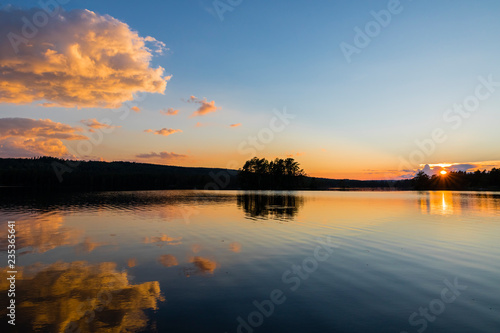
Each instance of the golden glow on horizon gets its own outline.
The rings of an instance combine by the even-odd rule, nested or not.
[[[444,168],[459,164],[460,163],[440,163],[436,164],[428,164],[431,168],[435,167],[439,167]],[[421,164],[421,167],[424,167],[425,165],[426,164]]]

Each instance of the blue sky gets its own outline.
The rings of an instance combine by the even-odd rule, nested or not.
[[[188,159],[150,162],[183,165],[225,166],[230,159],[243,163],[246,158],[237,152],[238,144],[266,127],[273,115],[273,109],[285,109],[296,116],[283,132],[278,133],[259,155],[270,158],[293,155],[311,175],[345,178],[380,178],[398,169],[400,156],[407,158],[416,148],[415,141],[428,138],[436,127],[442,127],[450,138],[435,149],[422,163],[475,163],[500,160],[497,147],[500,137],[497,127],[500,120],[500,90],[481,103],[477,111],[456,130],[443,120],[444,111],[475,92],[479,76],[500,79],[498,38],[500,34],[499,3],[495,1],[400,1],[400,14],[393,14],[390,22],[348,63],[340,48],[342,42],[354,45],[355,27],[363,28],[373,19],[371,11],[379,12],[388,8],[388,1],[243,1],[231,11],[224,12],[222,22],[215,12],[213,1],[73,1],[63,5],[64,10],[87,9],[101,15],[109,15],[127,24],[142,37],[151,36],[164,43],[169,50],[151,59],[151,67],[162,66],[171,77],[164,94],[147,94],[144,100],[136,103],[142,113],[133,114],[120,124],[121,128],[95,149],[94,154],[106,160],[134,160],[137,154],[165,151],[186,155]],[[76,126],[82,119],[106,117],[116,119],[117,114],[108,109],[90,108],[40,107],[36,103],[20,105],[5,103],[0,105],[0,116],[51,120]],[[196,108],[195,104],[184,102],[191,96],[214,101],[219,110],[203,117],[189,118]],[[182,129],[182,133],[163,138],[143,133],[145,129],[158,129],[164,127]],[[179,115],[167,117],[159,114],[159,110],[171,107],[179,110]],[[15,6],[26,8],[26,1],[10,1]],[[208,126],[195,127],[197,121]],[[227,126],[242,123],[236,129]]]

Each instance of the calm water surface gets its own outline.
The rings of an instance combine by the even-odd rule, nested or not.
[[[16,220],[17,271],[16,292],[16,330],[6,324],[7,284],[5,269],[0,282],[2,309],[1,331],[38,332],[382,332],[500,332],[500,194],[483,192],[267,192],[144,191],[62,195],[31,198],[4,196],[1,203],[0,259],[4,268],[7,264],[7,221]]]

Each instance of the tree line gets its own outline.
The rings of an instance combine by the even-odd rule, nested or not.
[[[78,167],[69,167],[76,164],[74,161],[50,157],[38,157],[26,159],[0,159],[0,186],[27,188],[45,191],[96,191],[119,190],[156,190],[179,189],[203,189],[208,184],[214,182],[213,175],[232,172],[233,175],[228,178],[226,189],[237,189],[238,187],[235,171],[230,171],[226,169],[210,168],[195,168],[126,162],[78,161]],[[65,172],[61,173],[62,168]]]
[[[482,170],[484,171],[476,170],[475,172],[453,171],[449,172],[445,175],[437,174],[430,176],[421,170],[412,180],[412,185],[414,189],[419,190],[500,190],[500,169],[494,167],[491,171]]]
[[[322,190],[335,189],[339,190],[362,189],[431,190],[500,190],[500,169],[495,168],[490,171],[460,172],[450,172],[445,175],[437,175],[429,176],[420,171],[413,179],[390,181],[375,180],[366,181],[343,179],[333,179],[309,177],[294,158],[268,160],[264,158],[255,157],[245,162],[240,170],[183,167],[127,162],[78,161],[78,166],[69,168],[59,180],[56,166],[75,165],[75,161],[61,159],[50,157],[38,157],[36,158],[0,158],[0,189],[7,186],[11,192],[13,187],[30,188],[45,191],[95,191],[118,190],[157,190],[180,189],[205,189],[208,184],[215,182],[223,176],[224,184],[221,189],[289,190]]]

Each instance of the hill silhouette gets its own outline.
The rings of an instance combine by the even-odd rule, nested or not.
[[[489,171],[461,172],[450,172],[445,175],[428,176],[421,172],[412,179],[393,181],[374,180],[368,181],[308,177],[293,159],[279,159],[269,162],[264,159],[253,158],[245,163],[240,170],[217,168],[185,167],[129,162],[74,161],[48,157],[39,157],[35,158],[0,158],[0,187],[28,189],[47,191],[165,190],[172,189],[197,189],[220,190],[250,189],[257,190],[327,190],[331,189],[342,190],[365,189],[426,190],[500,190],[500,169],[493,169]]]
[[[93,191],[116,190],[154,190],[177,189],[191,189],[230,190],[247,188],[248,178],[239,176],[239,171],[219,168],[185,167],[129,162],[74,161],[48,157],[38,157],[34,158],[0,158],[0,187],[19,187],[23,189],[30,189],[46,191]],[[387,188],[410,189],[410,181],[393,182],[381,181],[361,181],[357,180],[318,178],[305,176],[300,173],[300,182],[295,182],[285,189],[313,189],[317,190],[367,188]],[[253,189],[278,189],[283,188],[282,178],[277,187],[273,184],[262,188],[252,186]]]

